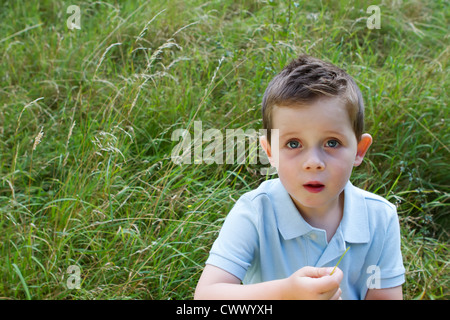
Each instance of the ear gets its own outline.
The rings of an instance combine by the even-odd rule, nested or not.
[[[270,144],[266,136],[261,136],[260,139],[260,144],[263,149],[267,155],[267,156],[272,167],[277,169],[278,171],[279,165],[279,160],[280,162],[279,155],[280,152],[279,147],[279,129],[271,129],[271,139]]]
[[[357,147],[357,151],[354,163],[354,166],[359,166],[362,162],[366,153],[371,145],[372,143],[372,138],[370,134],[366,133],[362,135],[361,139],[358,143]]]
[[[261,136],[260,139],[260,144],[269,159],[269,160],[272,165],[272,156],[271,147],[266,136]]]
[[[272,147],[268,141],[266,136],[261,136],[261,138],[259,138],[259,142],[264,151],[269,159],[270,164],[273,168],[277,168],[278,170],[278,151],[275,149],[279,147],[278,146],[277,140],[273,139],[275,138],[278,139],[278,135],[277,137],[278,132],[273,133],[275,132],[272,131],[272,135],[275,135],[275,137],[272,136],[272,143],[274,143],[274,150],[272,150]],[[271,151],[275,151],[275,155],[273,152]]]

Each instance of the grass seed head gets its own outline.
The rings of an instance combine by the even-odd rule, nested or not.
[[[35,138],[32,151],[36,150],[37,145],[40,143],[42,138],[44,134],[43,129],[43,127],[41,127],[41,129],[37,136]]]

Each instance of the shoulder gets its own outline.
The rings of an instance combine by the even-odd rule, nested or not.
[[[390,211],[395,211],[396,209],[395,205],[393,204],[383,197],[365,190],[358,188],[355,187],[359,193],[363,196],[366,202],[366,205],[374,208],[387,210]]]
[[[260,222],[263,217],[275,211],[276,205],[279,200],[278,194],[282,193],[284,190],[279,179],[265,180],[255,189],[244,193],[238,200],[228,215],[228,217],[233,216],[245,217],[255,223]]]
[[[354,186],[354,192],[358,194],[360,199],[364,202],[365,208],[367,211],[369,221],[378,226],[383,225],[387,228],[391,223],[398,223],[398,218],[396,206],[383,197],[368,191],[362,189]]]
[[[277,198],[277,193],[283,192],[283,188],[279,179],[268,180],[264,181],[255,189],[247,192],[243,194],[240,198],[237,203],[240,202],[244,202],[252,206],[257,210],[261,210],[265,207],[272,204]]]
[[[275,192],[281,187],[281,182],[277,179],[270,179],[272,180],[268,180],[264,181],[255,189],[245,193],[243,196],[252,201],[257,200],[258,200],[259,197],[263,196],[270,196]]]

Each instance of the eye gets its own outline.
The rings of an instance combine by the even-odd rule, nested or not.
[[[326,147],[332,148],[336,148],[340,145],[339,141],[338,141],[334,139],[330,139],[332,140],[328,140],[326,143]]]
[[[295,149],[301,147],[301,146],[300,142],[293,140],[294,141],[289,141],[286,145],[287,147],[291,149]]]

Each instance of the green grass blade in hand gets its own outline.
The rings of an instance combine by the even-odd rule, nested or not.
[[[338,261],[336,265],[333,269],[331,273],[330,272],[330,276],[334,273],[336,269],[345,255],[350,248],[350,246],[349,246],[342,255]]]

